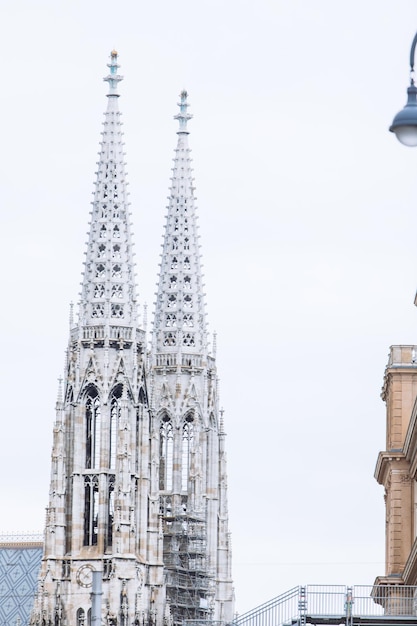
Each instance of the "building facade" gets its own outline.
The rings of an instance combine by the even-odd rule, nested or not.
[[[389,585],[417,585],[417,412],[417,346],[411,345],[391,346],[388,363],[385,371],[382,397],[386,405],[386,450],[379,453],[375,473],[376,480],[384,487],[386,511],[386,565],[385,574],[376,579],[376,584]]]
[[[39,586],[31,618],[32,625],[83,626],[91,622],[91,599],[93,572],[101,572],[102,586],[101,619],[110,625],[153,624],[182,624],[184,620],[232,620],[234,603],[231,576],[231,553],[227,506],[227,483],[223,425],[219,409],[215,355],[209,353],[188,139],[187,93],[181,93],[178,135],[156,305],[152,347],[148,354],[145,332],[138,324],[136,291],[122,133],[118,100],[118,54],[114,50],[110,55],[107,102],[77,321],[71,320],[63,384],[58,393],[53,442],[50,490]]]

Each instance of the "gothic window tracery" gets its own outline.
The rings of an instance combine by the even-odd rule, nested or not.
[[[112,288],[112,292],[111,296],[113,299],[116,298],[122,298],[123,296],[123,286],[121,285],[113,285]]]
[[[119,211],[119,207],[118,204],[115,204],[113,208],[113,218],[117,219],[118,218],[120,217]]]
[[[98,516],[99,494],[99,483],[97,475],[86,475],[84,478],[85,506],[84,515],[84,545],[97,545],[98,533]]]
[[[187,236],[185,239],[184,237],[184,250],[189,250],[189,240]]]
[[[167,304],[168,308],[175,308],[176,304],[176,296],[175,294],[171,294],[168,298],[168,300]]]
[[[101,239],[102,239],[106,238],[107,232],[106,225],[103,224],[100,229],[100,233],[99,235]]]
[[[107,516],[106,541],[107,547],[112,546],[113,528],[114,518],[114,503],[115,481],[115,475],[108,475],[107,492]]]
[[[92,311],[92,318],[100,318],[104,317],[104,305],[100,303],[96,303],[98,304],[93,304]]]
[[[191,313],[185,313],[183,316],[183,322],[184,326],[191,327],[195,326],[194,325],[193,316]]]
[[[141,388],[139,394],[139,402],[137,411],[136,416],[136,439],[135,452],[136,450],[135,459],[135,471],[138,475],[140,471],[140,453],[139,455],[140,447],[139,443],[140,441],[140,428],[141,422],[143,418],[145,403],[145,396],[143,388]]]
[[[188,491],[188,483],[190,468],[190,463],[193,440],[194,440],[194,424],[192,416],[187,416],[184,422],[182,432],[182,453],[181,476],[181,487],[182,491]]]
[[[177,278],[176,276],[172,276],[170,277],[170,281],[169,283],[170,289],[175,289],[177,285]]]
[[[173,466],[173,430],[172,423],[168,416],[164,416],[160,428],[160,437],[159,482],[159,488],[162,490],[172,490]]]
[[[97,257],[99,258],[103,258],[105,255],[106,250],[106,246],[104,244],[100,244],[98,247],[97,253]]]
[[[122,389],[120,385],[118,385],[113,392],[111,397],[110,408],[110,437],[109,460],[109,465],[110,469],[115,469],[116,465],[117,439],[117,435],[118,425],[120,419],[121,411],[121,406],[120,401]]]
[[[178,250],[178,239],[179,238],[175,237],[174,236],[172,246],[172,250]]]
[[[187,275],[187,276],[184,277],[184,288],[187,289],[191,289],[191,277]]]
[[[122,276],[122,270],[120,265],[119,264],[115,264],[112,268],[112,277],[115,278],[121,278]]]
[[[105,289],[104,285],[100,283],[100,284],[95,285],[94,290],[94,298],[102,298],[104,294]]]
[[[171,333],[164,333],[164,346],[175,346],[176,344],[176,333],[169,332]]]
[[[114,318],[122,318],[124,314],[123,307],[122,305],[113,303],[111,305],[111,317]]]
[[[191,266],[189,257],[188,256],[184,258],[184,269],[189,270]]]
[[[86,626],[85,623],[85,612],[83,608],[79,608],[76,613],[76,622],[77,626]]]
[[[116,224],[113,229],[113,238],[115,239],[119,239],[120,237],[120,229],[118,225]]]
[[[95,275],[97,278],[101,278],[104,276],[105,272],[105,266],[101,263],[96,266],[96,271]]]
[[[192,347],[195,345],[194,336],[193,334],[189,333],[188,333],[183,336],[183,345]]]
[[[100,450],[101,428],[101,413],[100,400],[96,388],[91,388],[88,393],[86,400],[85,409],[86,439],[86,444],[85,453],[86,451],[85,466],[88,469],[100,467]]]
[[[192,297],[190,295],[186,295],[184,298],[184,306],[187,308],[191,308],[192,306]]]
[[[168,313],[166,316],[165,326],[168,327],[172,327],[176,325],[176,317],[175,313]]]
[[[121,248],[119,244],[115,244],[113,247],[112,258],[115,259],[120,259],[121,257]]]
[[[176,269],[178,265],[178,261],[176,256],[173,256],[171,262],[171,269]]]

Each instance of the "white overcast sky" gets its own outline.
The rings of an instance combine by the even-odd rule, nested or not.
[[[139,2],[131,0],[0,0],[1,84],[1,132],[0,155],[1,213],[0,252],[2,293],[0,313],[1,415],[0,464],[1,530],[42,530],[48,497],[50,455],[58,377],[63,373],[70,301],[77,301],[105,98],[108,53],[116,47],[125,79],[120,86],[141,300],[152,306],[177,125],[173,120],[180,90],[187,87],[194,120],[190,123],[210,328],[218,332],[218,363],[228,439],[230,525],[232,532],[237,609],[240,613],[299,584],[369,584],[384,571],[384,522],[383,489],[372,478],[377,455],[385,445],[385,409],[379,395],[390,344],[417,344],[417,312],[413,304],[417,275],[417,151],[402,147],[387,130],[394,115],[405,104],[410,46],[417,27],[416,0],[196,0]]]

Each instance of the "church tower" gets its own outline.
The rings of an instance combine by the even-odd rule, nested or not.
[[[118,93],[118,56],[114,50],[110,55],[107,104],[100,149],[77,322],[71,319],[63,385],[59,387],[54,428],[50,489],[39,587],[31,617],[31,626],[98,626],[91,614],[93,582],[101,579],[101,622],[111,626],[182,626],[184,620],[232,621],[234,608],[231,575],[231,551],[228,524],[225,442],[222,414],[219,407],[215,354],[209,354],[187,125],[189,118],[186,91],[181,94],[178,135],[159,281],[151,353],[147,353],[145,333],[138,325],[132,241]]]
[[[211,619],[229,622],[233,616],[233,590],[231,578],[231,551],[228,522],[226,459],[222,413],[219,409],[218,386],[214,346],[210,355],[208,343],[199,239],[198,233],[190,152],[188,145],[188,122],[192,116],[188,113],[187,92],[183,91],[180,96],[178,119],[179,126],[167,215],[157,294],[151,356],[152,385],[151,400],[159,431],[155,435],[159,441],[159,483],[163,536],[163,555],[167,598],[175,624],[182,624],[183,619],[194,620]]]
[[[162,623],[164,600],[161,533],[156,488],[150,481],[151,420],[147,396],[145,368],[145,333],[138,325],[128,198],[117,87],[122,78],[118,73],[117,52],[110,54],[107,102],[99,156],[77,323],[71,322],[63,389],[58,395],[53,441],[51,479],[39,589],[31,619],[32,624],[78,626],[88,626],[91,616],[92,571],[101,571],[103,596],[102,616],[110,624]]]

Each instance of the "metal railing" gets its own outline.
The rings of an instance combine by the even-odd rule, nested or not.
[[[310,585],[305,587],[296,587],[242,615],[236,617],[233,621],[232,626],[277,626],[295,624],[302,626],[307,623],[316,624],[345,624],[349,626],[364,620],[371,624],[393,622],[395,617],[408,623],[417,624],[417,587],[398,585],[356,586],[349,587],[341,585],[333,586]]]

